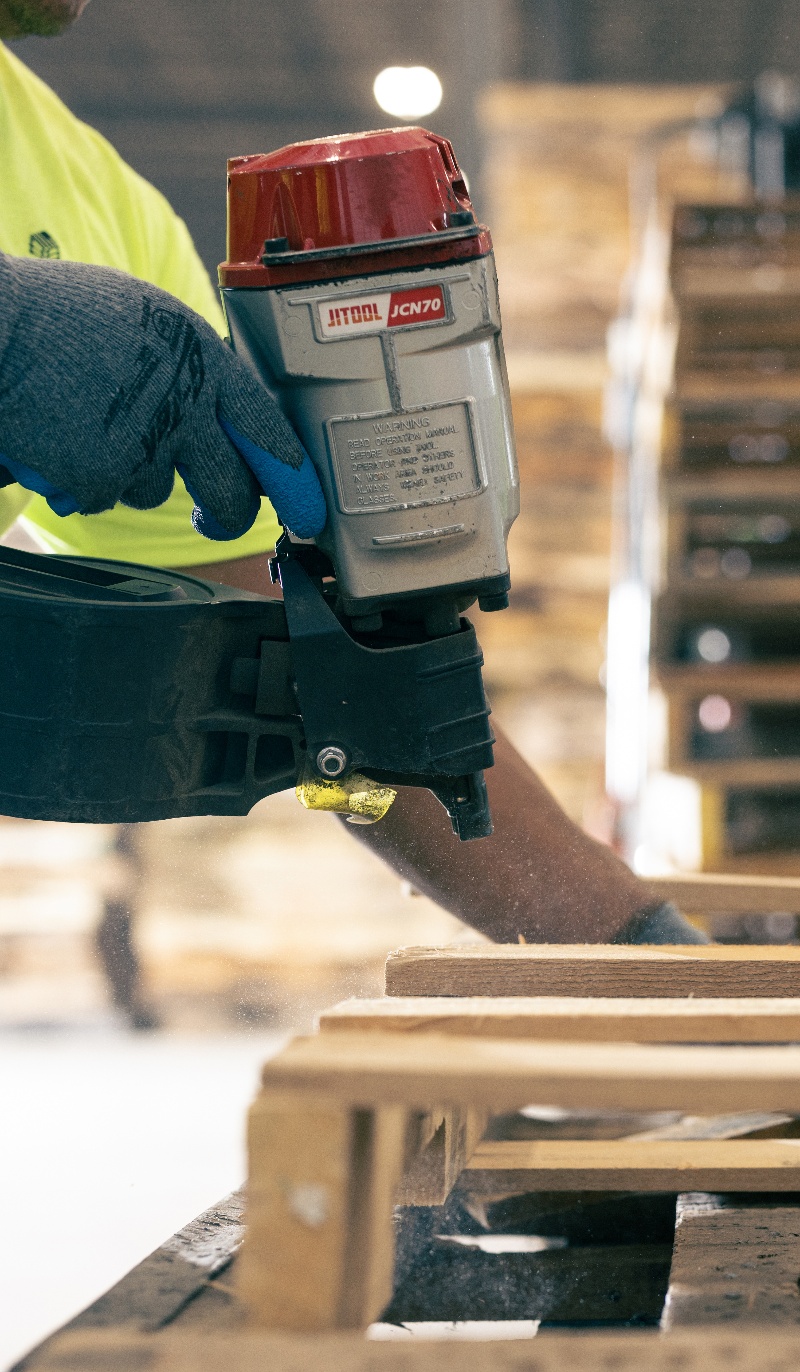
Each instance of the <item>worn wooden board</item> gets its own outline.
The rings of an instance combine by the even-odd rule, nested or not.
[[[672,1140],[624,1139],[604,1141],[558,1141],[484,1140],[475,1149],[467,1165],[464,1185],[474,1194],[531,1190],[676,1191],[682,1187],[702,1190],[794,1192],[800,1190],[800,1139]]]
[[[284,1091],[261,1093],[249,1114],[248,1230],[238,1270],[239,1291],[253,1321],[269,1327],[305,1331],[363,1327],[376,1317],[391,1296],[394,1253],[392,1206],[403,1168],[407,1118],[404,1108],[393,1105],[360,1109],[328,1089],[316,1093]]]
[[[759,757],[702,761],[686,758],[685,732],[682,739],[678,741],[678,729],[669,728],[669,751],[670,767],[677,772],[694,777],[703,782],[740,788],[750,787],[759,788],[785,786],[793,789],[800,786],[800,757]]]
[[[720,1140],[740,1138],[797,1138],[800,1133],[800,1119],[783,1113],[775,1112],[743,1112],[739,1113],[708,1116],[684,1115],[676,1121],[628,1134],[623,1137],[640,1141],[651,1140]]]
[[[731,466],[720,468],[704,467],[697,472],[685,467],[663,474],[661,488],[662,497],[671,505],[679,505],[685,501],[698,499],[743,500],[788,501],[796,504],[800,494],[800,467],[782,465],[776,469]]]
[[[752,373],[728,374],[724,376],[716,376],[711,372],[690,371],[675,375],[674,394],[677,403],[708,403],[754,405],[766,400],[780,402],[791,406],[800,400],[800,384],[796,375],[766,374],[757,376]]]
[[[700,998],[502,997],[391,997],[345,1001],[320,1015],[321,1032],[363,1031],[370,1032],[439,1033],[480,1037],[603,1042],[722,1043],[772,1043],[800,1041],[800,998]]]
[[[633,1110],[670,1109],[699,1113],[766,1110],[800,1113],[800,1046],[725,1047],[571,1043],[466,1038],[457,1036],[359,1033],[342,1032],[297,1038],[263,1067],[262,1081],[267,1092],[300,1091],[360,1105],[403,1104],[416,1108],[446,1103],[493,1110],[514,1109],[533,1102],[570,1108],[629,1109]]]
[[[651,997],[655,996],[742,997],[800,996],[800,946],[706,946],[544,945],[483,945],[472,947],[444,948],[402,948],[389,955],[386,965],[386,994],[392,996],[596,996]]]
[[[419,1130],[417,1139],[407,1137],[404,1172],[395,1193],[395,1202],[399,1205],[433,1206],[443,1204],[486,1127],[487,1112],[461,1106],[418,1116],[410,1115],[409,1128]],[[434,1131],[428,1135],[430,1121],[440,1120]],[[427,1141],[421,1147],[419,1140],[427,1135]]]
[[[645,884],[655,900],[673,900],[682,909],[693,914],[731,913],[766,914],[778,912],[800,914],[800,879],[792,877],[758,876],[701,873],[697,874],[679,874],[645,879]],[[775,698],[789,698],[790,693],[800,699],[800,665],[778,681],[776,674],[765,673],[769,684],[774,681]],[[727,678],[718,676],[712,688],[718,691]],[[753,697],[749,682],[746,694]]]
[[[160,1372],[332,1372],[566,1372],[692,1372],[797,1372],[797,1336],[767,1330],[741,1335],[708,1327],[664,1336],[652,1331],[541,1333],[534,1340],[448,1342],[411,1336],[397,1342],[374,1342],[357,1335],[291,1336],[252,1332],[229,1336],[186,1337],[177,1331],[149,1337],[127,1332],[83,1332],[60,1336],[28,1366],[32,1372]]]
[[[679,1195],[670,1285],[664,1312],[664,1327],[668,1330],[713,1323],[738,1324],[800,1325],[800,1207],[766,1199],[760,1201],[741,1195],[690,1194]]]
[[[525,1119],[525,1124],[537,1132],[508,1132],[509,1116],[497,1117],[487,1135],[487,1140],[511,1140],[545,1142],[555,1149],[561,1142],[619,1140],[626,1142],[669,1141],[675,1143],[712,1140],[797,1138],[800,1131],[800,1121],[782,1112],[743,1112],[714,1116],[686,1115],[644,1130],[630,1131],[633,1117],[628,1117],[627,1131],[620,1126],[626,1117],[621,1115],[604,1119],[576,1120],[551,1126]],[[620,1191],[611,1192],[587,1190],[580,1192],[568,1186],[562,1191],[530,1190],[531,1179],[524,1170],[504,1172],[500,1170],[471,1171],[465,1168],[459,1180],[458,1193],[469,1198],[470,1212],[487,1216],[491,1207],[494,1215],[498,1203],[524,1198],[528,1208],[534,1195],[538,1203],[549,1204],[544,1198],[558,1195],[562,1204],[584,1206],[590,1198],[602,1202],[603,1197],[620,1196]],[[634,1193],[642,1200],[654,1194],[640,1188],[634,1174],[627,1204]],[[612,1233],[619,1242],[616,1211]],[[679,1179],[677,1186],[688,1184]]]
[[[697,699],[708,693],[718,692],[736,700],[789,701],[800,699],[800,664],[796,661],[780,664],[759,662],[721,664],[685,663],[674,665],[659,663],[657,669],[659,681],[671,698]],[[703,906],[686,906],[691,909],[709,908],[713,911],[722,910],[721,901],[729,896],[741,910],[747,897],[755,903],[747,907],[748,912],[769,913],[776,909],[775,900],[782,899],[791,902],[784,908],[796,913],[793,907],[798,897],[797,878],[774,878],[767,874],[748,877],[749,887],[735,874],[718,874],[700,873],[645,879],[646,885],[655,892],[674,889],[678,895],[669,898],[702,901]],[[787,884],[782,886],[772,884],[781,880]]]

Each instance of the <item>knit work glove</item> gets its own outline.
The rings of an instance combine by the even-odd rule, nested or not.
[[[0,487],[14,481],[44,496],[56,514],[94,514],[120,503],[141,510],[158,506],[170,496],[177,469],[196,503],[193,520],[198,532],[215,539],[233,539],[247,531],[256,518],[262,493],[269,497],[281,521],[299,537],[313,537],[324,527],[326,514],[323,494],[314,467],[291,426],[259,379],[202,318],[167,293],[114,269],[60,261],[31,261],[0,255]]]

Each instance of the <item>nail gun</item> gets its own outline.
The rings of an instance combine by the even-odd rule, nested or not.
[[[228,168],[228,259],[219,272],[232,345],[260,374],[300,434],[322,482],[330,516],[314,543],[282,536],[271,568],[283,591],[282,603],[160,569],[0,550],[0,810],[17,816],[92,822],[138,821],[194,814],[244,814],[264,795],[295,786],[303,803],[371,823],[385,813],[398,785],[426,786],[443,802],[462,840],[492,833],[483,773],[493,759],[477,636],[462,612],[476,600],[483,610],[500,610],[508,601],[507,535],[520,504],[490,235],[477,221],[450,143],[422,129],[402,128],[296,144],[267,155],[234,158]]]

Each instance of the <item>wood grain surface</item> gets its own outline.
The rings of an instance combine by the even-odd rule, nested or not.
[[[485,1141],[477,1145],[467,1165],[464,1184],[473,1195],[485,1188],[493,1196],[506,1187],[509,1192],[530,1190],[669,1191],[683,1190],[755,1192],[800,1191],[800,1139],[718,1140],[693,1141],[624,1139],[620,1140],[591,1141]]]
[[[722,1043],[774,1043],[800,1041],[800,998],[717,998],[483,997],[391,997],[347,1000],[320,1015],[319,1026],[322,1032],[348,1031],[449,1034],[480,1037],[603,1042]]]
[[[268,1091],[297,1090],[359,1105],[404,1104],[418,1109],[443,1104],[461,1104],[498,1111],[535,1103],[575,1108],[678,1110],[702,1114],[765,1110],[800,1114],[800,1046],[669,1046],[657,1044],[592,1044],[468,1038],[455,1036],[340,1032],[297,1038],[263,1067],[262,1080]]]
[[[743,913],[756,914],[785,913],[800,914],[800,878],[787,877],[700,873],[645,878],[644,881],[654,900],[671,900],[688,913]],[[780,674],[767,670],[767,681],[775,683],[772,694],[781,699],[800,693],[800,667],[795,667]],[[753,693],[750,677],[756,675],[755,669],[749,669],[745,688],[752,698],[762,698]],[[729,691],[728,678],[716,667],[717,676],[715,690],[723,679]],[[687,671],[685,675],[690,689],[694,689],[696,683]]]
[[[238,1290],[252,1322],[265,1327],[306,1332],[365,1327],[383,1308],[391,1296],[394,1251],[391,1208],[403,1168],[406,1116],[404,1108],[355,1109],[332,1090],[321,1093],[263,1092],[250,1109],[248,1135],[248,1229],[238,1268]]]
[[[389,955],[386,965],[386,994],[392,996],[591,996],[614,997],[694,996],[701,997],[800,997],[800,946],[694,945],[690,946],[560,945],[484,945],[452,948],[402,948]]]
[[[800,1208],[738,1195],[690,1194],[679,1195],[672,1270],[664,1315],[664,1329],[713,1324],[799,1325],[800,1319],[800,1288],[797,1281],[800,1268]]]
[[[797,1333],[781,1334],[768,1329],[732,1338],[730,1331],[707,1328],[661,1336],[655,1330],[606,1333],[598,1331],[541,1332],[534,1340],[483,1340],[448,1342],[413,1335],[396,1342],[375,1342],[353,1334],[294,1336],[249,1332],[235,1335],[188,1337],[177,1331],[148,1338],[124,1331],[62,1335],[29,1365],[30,1372],[190,1372],[310,1372],[456,1372],[565,1372],[689,1372],[797,1372]]]

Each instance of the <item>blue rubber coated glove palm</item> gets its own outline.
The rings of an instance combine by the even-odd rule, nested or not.
[[[0,486],[14,481],[44,496],[57,514],[94,514],[120,503],[139,509],[151,509],[169,498],[177,469],[196,503],[193,521],[198,531],[213,539],[240,537],[255,521],[262,493],[269,497],[281,521],[299,537],[312,537],[322,530],[327,512],[317,474],[298,437],[261,381],[200,316],[166,293],[114,269],[67,262],[18,259],[0,254]]]

